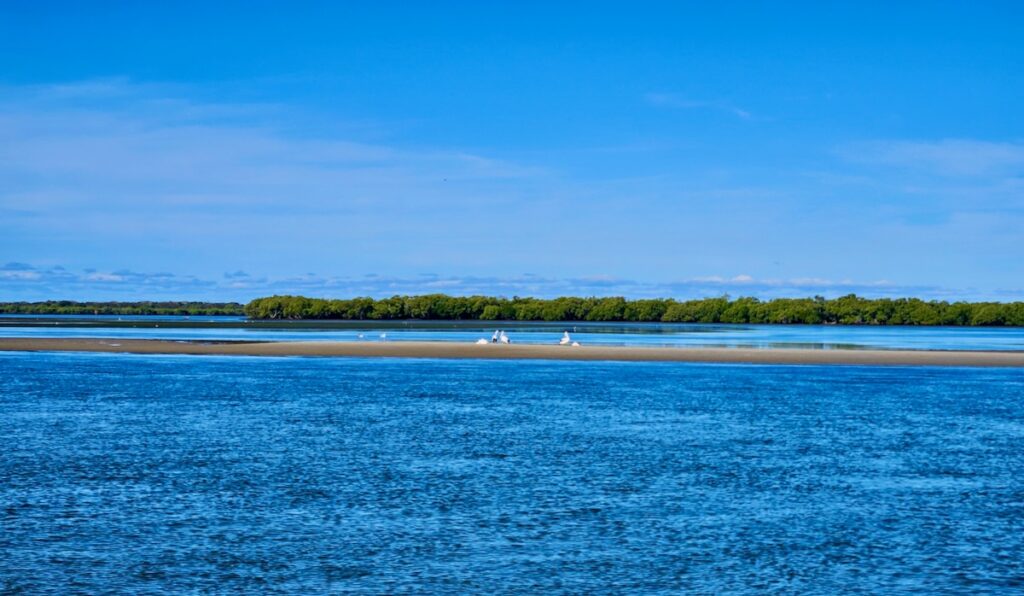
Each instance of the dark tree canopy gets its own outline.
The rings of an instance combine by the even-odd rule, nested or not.
[[[222,303],[171,301],[154,302],[150,301],[130,302],[82,302],[63,300],[59,301],[29,302],[14,302],[0,303],[0,314],[55,315],[168,315],[195,316],[206,315],[213,316],[240,316],[245,314],[242,304],[232,302]]]
[[[438,294],[415,296],[398,296],[377,300],[369,298],[335,299],[314,299],[298,296],[275,296],[255,299],[245,306],[245,314],[254,319],[361,319],[394,320],[413,319],[460,320],[676,322],[695,323],[887,325],[1024,326],[1024,303],[922,301],[918,299],[869,299],[851,295],[829,300],[822,297],[763,301],[748,297],[733,299],[722,297],[683,301],[655,299],[629,300],[621,297],[589,298],[567,297],[544,299],[514,297],[510,299],[479,296],[457,297]]]
[[[375,299],[364,297],[345,299],[322,299],[299,296],[275,296],[254,299],[245,306],[237,303],[177,302],[85,302],[61,301],[0,303],[0,314],[133,315],[232,315],[264,320],[334,319],[339,320],[456,320],[649,322],[756,324],[919,325],[980,326],[1024,326],[1024,303],[923,301],[919,299],[870,299],[849,295],[834,299],[816,298],[761,300],[749,297],[735,298],[719,297],[682,301],[670,299],[648,299],[630,300],[620,297],[499,298],[482,296],[455,297],[440,294]]]

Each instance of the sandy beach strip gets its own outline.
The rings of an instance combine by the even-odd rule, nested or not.
[[[1024,351],[843,350],[790,349],[618,347],[612,346],[502,345],[484,345],[450,342],[267,342],[194,341],[99,338],[0,338],[0,351],[95,352],[155,354],[271,356],[363,357],[470,359],[540,359],[549,360],[737,363],[796,365],[803,364],[1004,367],[1024,367]]]

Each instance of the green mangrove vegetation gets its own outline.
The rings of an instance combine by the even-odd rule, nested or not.
[[[544,299],[515,297],[510,299],[480,296],[457,297],[440,294],[413,296],[397,296],[376,300],[371,298],[319,299],[300,296],[276,296],[254,299],[245,306],[245,314],[252,319],[293,319],[392,320],[415,319],[451,320],[680,322],[685,323],[886,325],[1019,326],[1024,326],[1024,303],[925,301],[913,298],[871,299],[850,295],[833,299],[815,298],[762,300],[747,297],[733,299],[721,297],[682,301],[667,299],[648,299],[628,300],[622,297],[585,298],[571,297]]]
[[[850,295],[834,299],[812,298],[762,300],[746,297],[737,298],[719,297],[680,301],[669,299],[627,299],[620,297],[501,298],[481,296],[464,297],[432,294],[383,298],[318,299],[299,296],[274,296],[255,299],[245,305],[233,302],[186,302],[182,301],[96,302],[57,301],[0,303],[0,314],[49,315],[201,315],[246,316],[254,320],[455,320],[648,322],[769,324],[1012,326],[1024,326],[1024,303],[927,301],[911,298],[871,299]]]
[[[145,315],[220,316],[241,316],[245,314],[242,304],[233,302],[220,303],[168,301],[160,302],[145,301],[135,302],[82,302],[62,300],[58,301],[28,302],[10,302],[0,303],[0,314],[49,315]]]

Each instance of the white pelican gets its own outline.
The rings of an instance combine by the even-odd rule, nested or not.
[[[511,342],[510,338],[503,332],[505,331],[501,331],[499,338],[502,344],[510,344]]]
[[[568,331],[565,331],[562,337],[559,342],[559,345],[567,345],[571,343],[570,335],[569,335]]]
[[[496,329],[492,336],[491,341],[493,343],[497,343],[499,338],[500,333]]]

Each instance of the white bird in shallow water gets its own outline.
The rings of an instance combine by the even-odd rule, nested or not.
[[[569,335],[568,331],[565,331],[562,337],[559,342],[559,345],[567,345],[571,343],[570,335]]]
[[[357,339],[361,340],[364,339],[364,334],[360,333],[357,335]]]
[[[495,330],[492,336],[491,341],[493,343],[497,343],[499,338],[500,332],[497,330]]]
[[[576,342],[572,342],[571,346],[574,347],[580,347],[581,344],[577,341]]]
[[[381,333],[380,336],[379,335],[381,341],[386,341],[387,339],[387,334],[385,333]]]
[[[490,343],[486,338],[479,338],[475,343],[479,345],[486,345]]]
[[[511,344],[511,341],[509,337],[502,331],[500,334],[499,338],[502,344]]]

